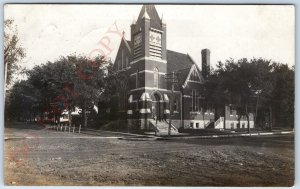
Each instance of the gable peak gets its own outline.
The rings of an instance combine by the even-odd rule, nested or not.
[[[152,4],[145,4],[147,5],[143,5],[140,12],[138,17],[137,22],[136,24],[140,24],[144,18],[150,19],[150,26],[153,28],[160,30],[162,30],[161,21],[161,20],[154,5]]]
[[[145,19],[151,19],[147,12],[147,8],[145,8],[145,10],[144,14],[142,18]]]

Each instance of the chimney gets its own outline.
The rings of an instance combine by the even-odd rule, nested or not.
[[[202,49],[201,53],[202,55],[202,74],[205,80],[206,78],[207,80],[208,75],[209,77],[210,71],[210,50],[208,49]]]

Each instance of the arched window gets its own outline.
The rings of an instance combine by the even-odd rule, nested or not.
[[[122,48],[122,58],[121,56],[122,64],[122,68],[120,69],[124,69],[125,67],[125,61],[124,54],[124,50]]]
[[[122,96],[123,95],[122,109],[122,110],[126,110],[127,109],[127,105],[128,101],[127,102],[128,98],[126,89],[124,89],[123,92]]]
[[[127,87],[125,86],[121,88],[119,92],[119,110],[123,111],[126,110],[127,110],[128,98]]]
[[[197,90],[193,89],[192,92],[192,106],[191,111],[195,112],[199,110],[198,107],[198,103],[199,103],[198,99],[198,95],[197,92],[198,94]]]
[[[139,77],[139,71],[137,69],[136,74],[136,78],[135,85],[136,83],[136,88],[138,88],[139,84],[139,79],[138,81]]]
[[[154,87],[157,88],[158,88],[159,84],[159,72],[157,68],[154,68],[154,73],[153,71],[154,75]]]
[[[122,69],[121,60],[119,58],[117,62],[118,68],[118,70],[121,70]]]
[[[128,67],[129,66],[128,57],[126,56],[125,68],[126,67]]]

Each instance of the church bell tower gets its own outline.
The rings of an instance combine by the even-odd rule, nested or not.
[[[131,25],[131,37],[133,44],[134,52],[134,59],[137,59],[141,57],[148,57],[162,60],[166,60],[166,25],[159,16],[154,5],[143,5],[141,10],[137,21]]]
[[[139,70],[144,72],[144,81],[143,86],[147,87],[162,88],[166,89],[166,85],[163,79],[159,77],[163,75],[157,76],[158,84],[155,84],[155,76],[152,76],[154,72],[162,73],[166,73],[167,54],[166,43],[166,25],[159,16],[154,5],[143,5],[138,17],[137,21],[134,21],[131,25],[131,39],[133,47],[132,63],[132,67]]]

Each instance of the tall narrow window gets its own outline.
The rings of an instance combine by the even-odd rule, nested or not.
[[[199,91],[196,91],[196,107],[195,111],[199,111],[200,110],[200,106],[199,101],[200,97],[198,96],[200,96]]]
[[[119,108],[122,112],[123,111],[127,109],[127,103],[128,105],[127,99],[128,101],[127,89],[126,85],[123,87],[122,87],[119,93]]]
[[[136,83],[136,87],[137,89],[139,85],[138,80],[139,75],[139,71],[137,69],[136,74],[136,78],[135,85]]]
[[[177,101],[178,100],[174,100],[174,109],[172,110],[177,111],[179,110],[176,108],[178,108]]]
[[[192,92],[192,99],[193,109],[192,107],[193,111],[195,111],[196,101],[196,92],[194,89]]]
[[[196,90],[192,90],[192,111],[197,111],[198,107],[197,98],[197,91]]]
[[[124,89],[123,94],[123,110],[126,110],[127,108],[127,93],[126,89]]]
[[[154,77],[154,87],[157,88],[158,88],[159,82],[159,72],[157,68],[154,68],[154,73],[153,71]]]
[[[230,112],[230,115],[233,115],[234,113],[234,109],[231,105],[229,108]]]
[[[128,57],[126,56],[125,68],[126,67],[130,66],[129,65]]]
[[[117,62],[118,66],[118,70],[121,70],[122,68],[121,61],[120,58]]]
[[[122,58],[121,56],[122,60],[122,69],[126,68],[125,67],[124,62],[125,64],[124,51],[122,48]]]

